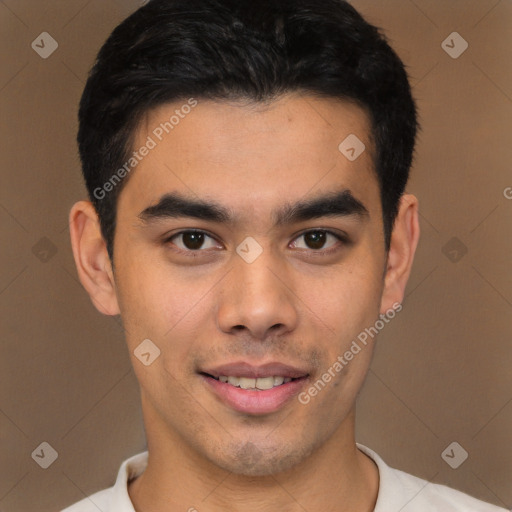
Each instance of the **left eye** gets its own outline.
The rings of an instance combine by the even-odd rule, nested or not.
[[[317,250],[327,249],[333,246],[336,242],[343,241],[343,238],[339,235],[337,235],[329,231],[323,230],[314,230],[303,233],[295,240],[305,239],[302,245],[298,244],[298,242],[294,242],[294,245],[296,248]],[[335,241],[325,248],[326,241],[330,238],[329,237]]]

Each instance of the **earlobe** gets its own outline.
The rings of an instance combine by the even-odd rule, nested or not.
[[[418,217],[418,199],[413,195],[406,194],[402,196],[400,203],[391,238],[390,248],[388,256],[384,288],[381,300],[380,314],[384,314],[393,307],[394,303],[402,303],[407,282],[410,274],[415,253],[419,239],[420,231]]]
[[[106,244],[102,236],[98,216],[92,203],[88,201],[79,201],[73,205],[69,215],[70,236],[75,263],[80,281],[88,293],[95,307],[102,313],[106,315],[116,315],[120,313],[110,259],[106,248]]]

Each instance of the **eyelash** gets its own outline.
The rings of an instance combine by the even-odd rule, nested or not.
[[[351,244],[348,236],[337,233],[327,229],[310,229],[301,233],[296,236],[295,240],[310,233],[322,233],[333,236],[344,245]],[[323,250],[322,249],[316,250],[301,249],[301,251],[307,252],[316,256],[327,256],[342,249],[337,243],[333,247]],[[164,240],[164,244],[172,243],[171,240],[181,235],[189,233],[196,233],[203,234],[215,240],[217,239],[204,230],[188,229],[174,234]],[[185,250],[175,246],[172,250],[185,256],[195,258],[199,257],[201,252],[205,252],[205,249],[191,250]]]

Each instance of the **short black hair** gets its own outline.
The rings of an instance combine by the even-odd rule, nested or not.
[[[98,214],[102,232],[112,264],[117,204],[117,199],[128,177],[125,171],[119,185],[112,184],[112,176],[129,160],[136,131],[142,118],[151,110],[165,103],[189,99],[240,100],[267,102],[289,92],[304,92],[321,97],[350,101],[362,107],[369,116],[375,153],[375,169],[380,188],[386,251],[389,251],[391,233],[411,167],[418,124],[416,107],[404,65],[387,41],[380,29],[366,22],[350,4],[343,0],[151,0],[116,27],[101,49],[91,70],[80,102],[78,144],[83,173],[89,196]]]

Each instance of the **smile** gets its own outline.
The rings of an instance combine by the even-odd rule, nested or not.
[[[235,387],[238,387],[247,390],[268,390],[286,383],[290,382],[293,378],[280,376],[272,376],[256,378],[229,376],[224,376],[222,375],[215,379],[223,383],[227,383]]]
[[[207,387],[208,391],[213,394],[214,398],[231,409],[244,414],[257,415],[269,414],[280,410],[290,403],[296,403],[291,400],[304,389],[309,379],[308,376],[294,378],[281,376],[272,376],[253,378],[249,377],[227,376],[220,375],[217,377],[204,373],[199,374]]]

